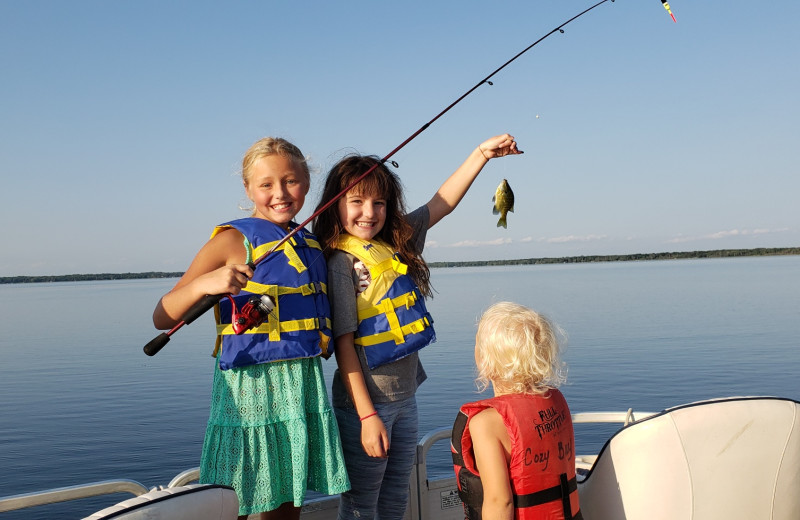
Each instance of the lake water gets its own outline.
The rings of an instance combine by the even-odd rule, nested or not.
[[[418,392],[421,433],[450,425],[461,402],[481,398],[473,386],[473,342],[479,313],[493,302],[505,300],[520,302],[544,313],[566,330],[569,339],[564,358],[569,367],[568,382],[562,389],[573,412],[623,410],[655,411],[696,400],[737,395],[775,395],[800,400],[800,256],[444,269],[431,270],[436,296],[429,303],[439,341],[420,353],[429,378]],[[110,479],[129,478],[150,486],[164,484],[183,470],[197,466],[208,412],[213,361],[210,357],[213,324],[209,313],[181,330],[155,358],[143,355],[142,346],[156,335],[149,317],[157,300],[176,280],[134,280],[130,281],[0,285],[0,312],[7,331],[0,340],[0,496]],[[72,505],[53,505],[0,514],[0,519],[77,518],[127,497],[82,500]],[[576,431],[577,453],[596,453],[613,428],[606,426]],[[451,471],[445,442],[428,469],[436,476]],[[323,362],[329,383],[336,361]]]

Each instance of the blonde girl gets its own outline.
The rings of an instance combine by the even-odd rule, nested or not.
[[[303,206],[311,182],[305,158],[298,148],[282,138],[263,138],[251,146],[242,161],[242,179],[247,196],[253,203],[252,216],[217,225],[211,239],[202,247],[181,279],[159,302],[152,317],[158,329],[172,328],[193,305],[206,295],[230,294],[239,307],[252,295],[271,295],[278,305],[266,323],[240,336],[231,332],[231,302],[224,297],[215,311],[217,321],[216,358],[210,415],[202,451],[200,482],[230,485],[238,491],[240,519],[257,512],[263,518],[298,518],[307,488],[326,494],[337,494],[349,488],[338,431],[328,399],[319,356],[327,349],[330,332],[330,311],[325,291],[327,271],[320,247],[314,236],[304,229],[297,230],[289,247],[283,246],[252,269],[248,264],[297,226],[293,219]]]

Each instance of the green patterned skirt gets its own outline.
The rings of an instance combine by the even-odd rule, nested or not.
[[[330,495],[348,490],[350,486],[343,457],[338,429],[326,392],[320,357],[268,363],[223,371],[217,366],[215,370],[210,414],[203,447],[199,482],[229,485],[236,490],[240,502],[239,516],[273,510],[288,501],[299,507],[303,504],[307,489]]]

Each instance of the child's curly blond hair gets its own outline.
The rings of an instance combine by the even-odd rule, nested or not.
[[[498,302],[485,311],[478,324],[475,352],[478,376],[476,381],[482,392],[492,383],[496,394],[509,393],[543,394],[549,389],[557,387],[564,382],[566,369],[560,358],[561,348],[559,337],[565,337],[564,332],[542,315],[524,306],[509,302]]]

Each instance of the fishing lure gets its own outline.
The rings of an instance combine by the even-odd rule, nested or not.
[[[667,0],[661,0],[662,3],[664,7],[671,17],[674,23],[675,22],[676,24],[676,19],[670,8],[669,4]]]

